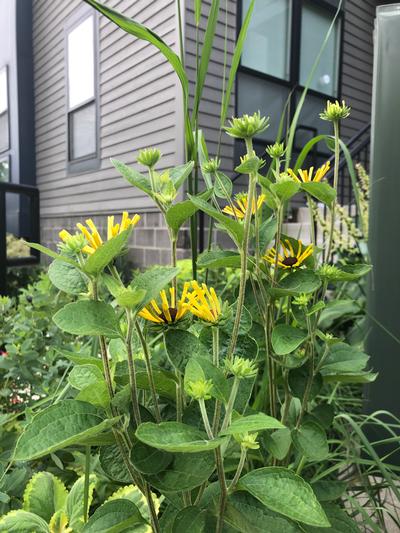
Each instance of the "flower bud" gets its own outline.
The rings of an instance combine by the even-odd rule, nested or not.
[[[85,247],[87,243],[85,238],[82,233],[77,233],[71,236],[66,230],[62,230],[59,234],[63,242],[58,243],[58,247],[61,252],[67,255],[75,255],[81,252],[84,247]]]
[[[221,160],[218,158],[212,158],[203,164],[201,168],[204,173],[210,173],[208,174],[214,173],[219,170],[221,164]]]
[[[346,118],[350,115],[350,107],[346,106],[344,99],[341,104],[336,100],[334,103],[327,100],[327,105],[323,112],[319,114],[322,120],[334,122],[339,121]]]
[[[207,400],[211,398],[211,393],[213,386],[212,380],[200,379],[196,381],[190,381],[186,383],[185,388],[187,394],[196,400]]]
[[[328,281],[332,281],[335,280],[340,279],[342,273],[336,266],[328,264],[322,264],[317,273],[322,278],[323,278]]]
[[[297,306],[302,307],[307,307],[308,303],[310,302],[311,296],[310,294],[301,294],[294,298],[292,303]]]
[[[251,449],[255,450],[260,448],[259,444],[257,441],[258,433],[252,433],[250,434],[246,432],[247,433],[239,434],[235,434],[234,436],[235,440],[239,443],[242,449]]]
[[[236,356],[231,360],[225,360],[225,365],[227,370],[232,374],[239,379],[243,379],[255,377],[257,373],[257,368],[255,364],[251,361],[247,359],[237,356]]]
[[[150,168],[154,168],[154,167],[160,159],[162,154],[161,153],[158,149],[152,148],[145,148],[147,149],[140,150],[138,155],[137,162],[145,166]]]
[[[277,142],[272,145],[267,146],[266,151],[268,155],[269,155],[271,159],[277,159],[282,158],[285,152],[284,143],[277,143]]]
[[[246,139],[250,139],[255,136],[261,133],[267,129],[269,125],[269,118],[259,116],[261,115],[259,111],[250,116],[246,114],[239,118],[233,118],[229,122],[229,126],[225,128],[227,134],[235,138]]]

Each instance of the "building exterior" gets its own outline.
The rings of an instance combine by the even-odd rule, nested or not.
[[[149,199],[124,181],[111,164],[109,158],[114,157],[134,166],[140,148],[155,146],[163,153],[162,166],[168,168],[184,162],[184,140],[181,90],[177,76],[156,48],[125,33],[81,0],[0,0],[1,19],[0,46],[0,180],[37,186],[40,192],[40,213],[41,243],[54,248],[61,228],[73,229],[76,223],[90,216],[102,227],[107,215],[125,211],[141,213],[142,220],[135,230],[132,245],[132,260],[137,265],[168,262],[169,258],[168,236],[159,214]],[[262,151],[266,144],[275,140],[278,122],[288,96],[292,92],[291,113],[338,5],[338,0],[257,0],[228,115],[259,110],[271,118],[271,126],[256,145]],[[312,136],[325,132],[326,125],[316,117],[328,98],[344,98],[353,110],[342,132],[348,140],[370,121],[374,18],[377,0],[345,0],[310,89],[296,135],[296,146],[300,146]],[[228,69],[241,21],[250,0],[222,0],[216,38],[200,111],[200,126],[206,137],[210,155],[216,154],[219,140],[219,120],[223,67],[225,20],[227,25]],[[176,0],[103,0],[107,5],[149,27],[179,54],[178,14]],[[184,27],[185,61],[193,95],[196,67],[196,32],[192,0],[181,2]],[[29,228],[24,227],[24,202],[9,195],[6,200],[7,230],[30,239]],[[231,175],[240,148],[231,138],[223,134],[221,144],[222,169]],[[179,257],[185,257],[189,247],[189,230],[182,232],[178,248]],[[204,0],[199,38],[201,44],[211,0]],[[322,147],[316,157],[321,161],[329,155]]]

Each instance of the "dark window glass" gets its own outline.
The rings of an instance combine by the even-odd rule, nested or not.
[[[70,159],[74,160],[89,156],[94,156],[96,153],[96,111],[94,102],[93,102],[70,113]]]
[[[9,121],[8,98],[8,72],[7,67],[0,68],[0,153],[9,150]]]

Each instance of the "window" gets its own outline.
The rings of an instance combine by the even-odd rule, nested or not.
[[[6,66],[5,66],[0,69],[0,154],[8,150],[9,148],[9,114],[8,91],[8,70]]]
[[[289,79],[290,32],[290,25],[291,5],[290,0],[263,0],[255,3],[255,6],[248,30],[247,38],[244,45],[242,56],[242,65],[251,69],[283,79]],[[243,14],[247,13],[250,4],[250,0],[243,0]]]
[[[66,39],[67,53],[68,107],[68,153],[69,169],[73,172],[79,172],[93,169],[98,167],[99,160],[98,147],[98,109],[97,86],[97,27],[95,13],[85,11],[86,16],[68,30]]]
[[[330,12],[308,1],[304,3],[302,14],[300,55],[300,84],[305,85],[307,79],[331,24],[332,16]],[[324,50],[311,83],[310,88],[328,95],[337,96],[338,82],[338,69],[339,50],[340,22],[337,22],[334,27]]]

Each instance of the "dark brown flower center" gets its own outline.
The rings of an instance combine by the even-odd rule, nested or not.
[[[298,261],[296,257],[286,257],[282,262],[282,264],[288,267],[293,267],[297,262]]]
[[[171,317],[171,321],[174,322],[177,314],[177,310],[178,309],[169,307],[169,312]],[[163,312],[162,312],[160,316],[161,319],[166,323],[170,322],[169,321]]]

